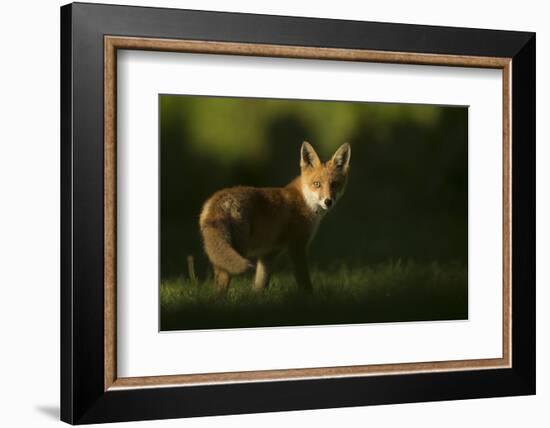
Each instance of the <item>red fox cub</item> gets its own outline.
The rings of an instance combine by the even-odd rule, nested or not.
[[[285,187],[262,188],[239,186],[220,190],[212,195],[203,206],[199,222],[205,251],[213,266],[216,286],[222,292],[227,291],[232,275],[242,274],[249,269],[255,267],[254,289],[263,290],[268,286],[273,260],[282,251],[287,250],[291,260],[296,281],[301,288],[310,291],[312,287],[306,257],[306,250],[312,240],[323,217],[343,194],[346,186],[350,164],[351,148],[348,143],[343,144],[326,163],[321,162],[313,147],[307,142],[303,142],[300,152],[301,174]]]

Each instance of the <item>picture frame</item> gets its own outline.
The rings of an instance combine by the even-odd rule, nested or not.
[[[199,11],[74,3],[61,7],[61,420],[77,424],[400,403],[535,394],[535,33],[517,32]],[[243,56],[482,68],[502,69],[503,189],[503,259],[502,358],[333,367],[323,367],[122,378],[117,376],[117,210],[117,103],[117,50],[135,50]]]

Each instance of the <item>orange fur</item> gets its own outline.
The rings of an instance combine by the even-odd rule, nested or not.
[[[213,194],[204,204],[199,221],[205,251],[214,267],[216,282],[220,290],[226,290],[232,275],[240,274],[256,265],[256,275],[254,287],[259,290],[264,289],[268,285],[272,262],[276,255],[283,251],[288,251],[293,264],[296,279],[301,288],[308,289],[312,287],[306,260],[306,250],[314,235],[323,216],[343,193],[347,182],[351,149],[347,143],[340,147],[329,161],[322,163],[309,143],[304,142],[301,149],[301,174],[286,186],[278,188],[262,188],[239,186],[221,190]]]

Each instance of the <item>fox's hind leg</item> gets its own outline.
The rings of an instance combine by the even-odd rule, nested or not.
[[[231,277],[229,273],[216,267],[214,267],[214,276],[216,287],[219,293],[224,294],[226,293],[230,283],[231,279]]]
[[[267,288],[270,279],[271,269],[270,263],[267,258],[258,258],[256,265],[256,270],[255,279],[253,287],[255,291],[261,291]]]

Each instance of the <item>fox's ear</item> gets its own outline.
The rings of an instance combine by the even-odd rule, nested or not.
[[[346,172],[349,167],[351,155],[351,147],[349,143],[345,143],[337,149],[331,160],[335,167],[341,169]]]
[[[300,165],[302,169],[309,167],[315,167],[320,166],[321,162],[317,154],[311,145],[307,141],[303,141],[301,148],[301,152]]]

